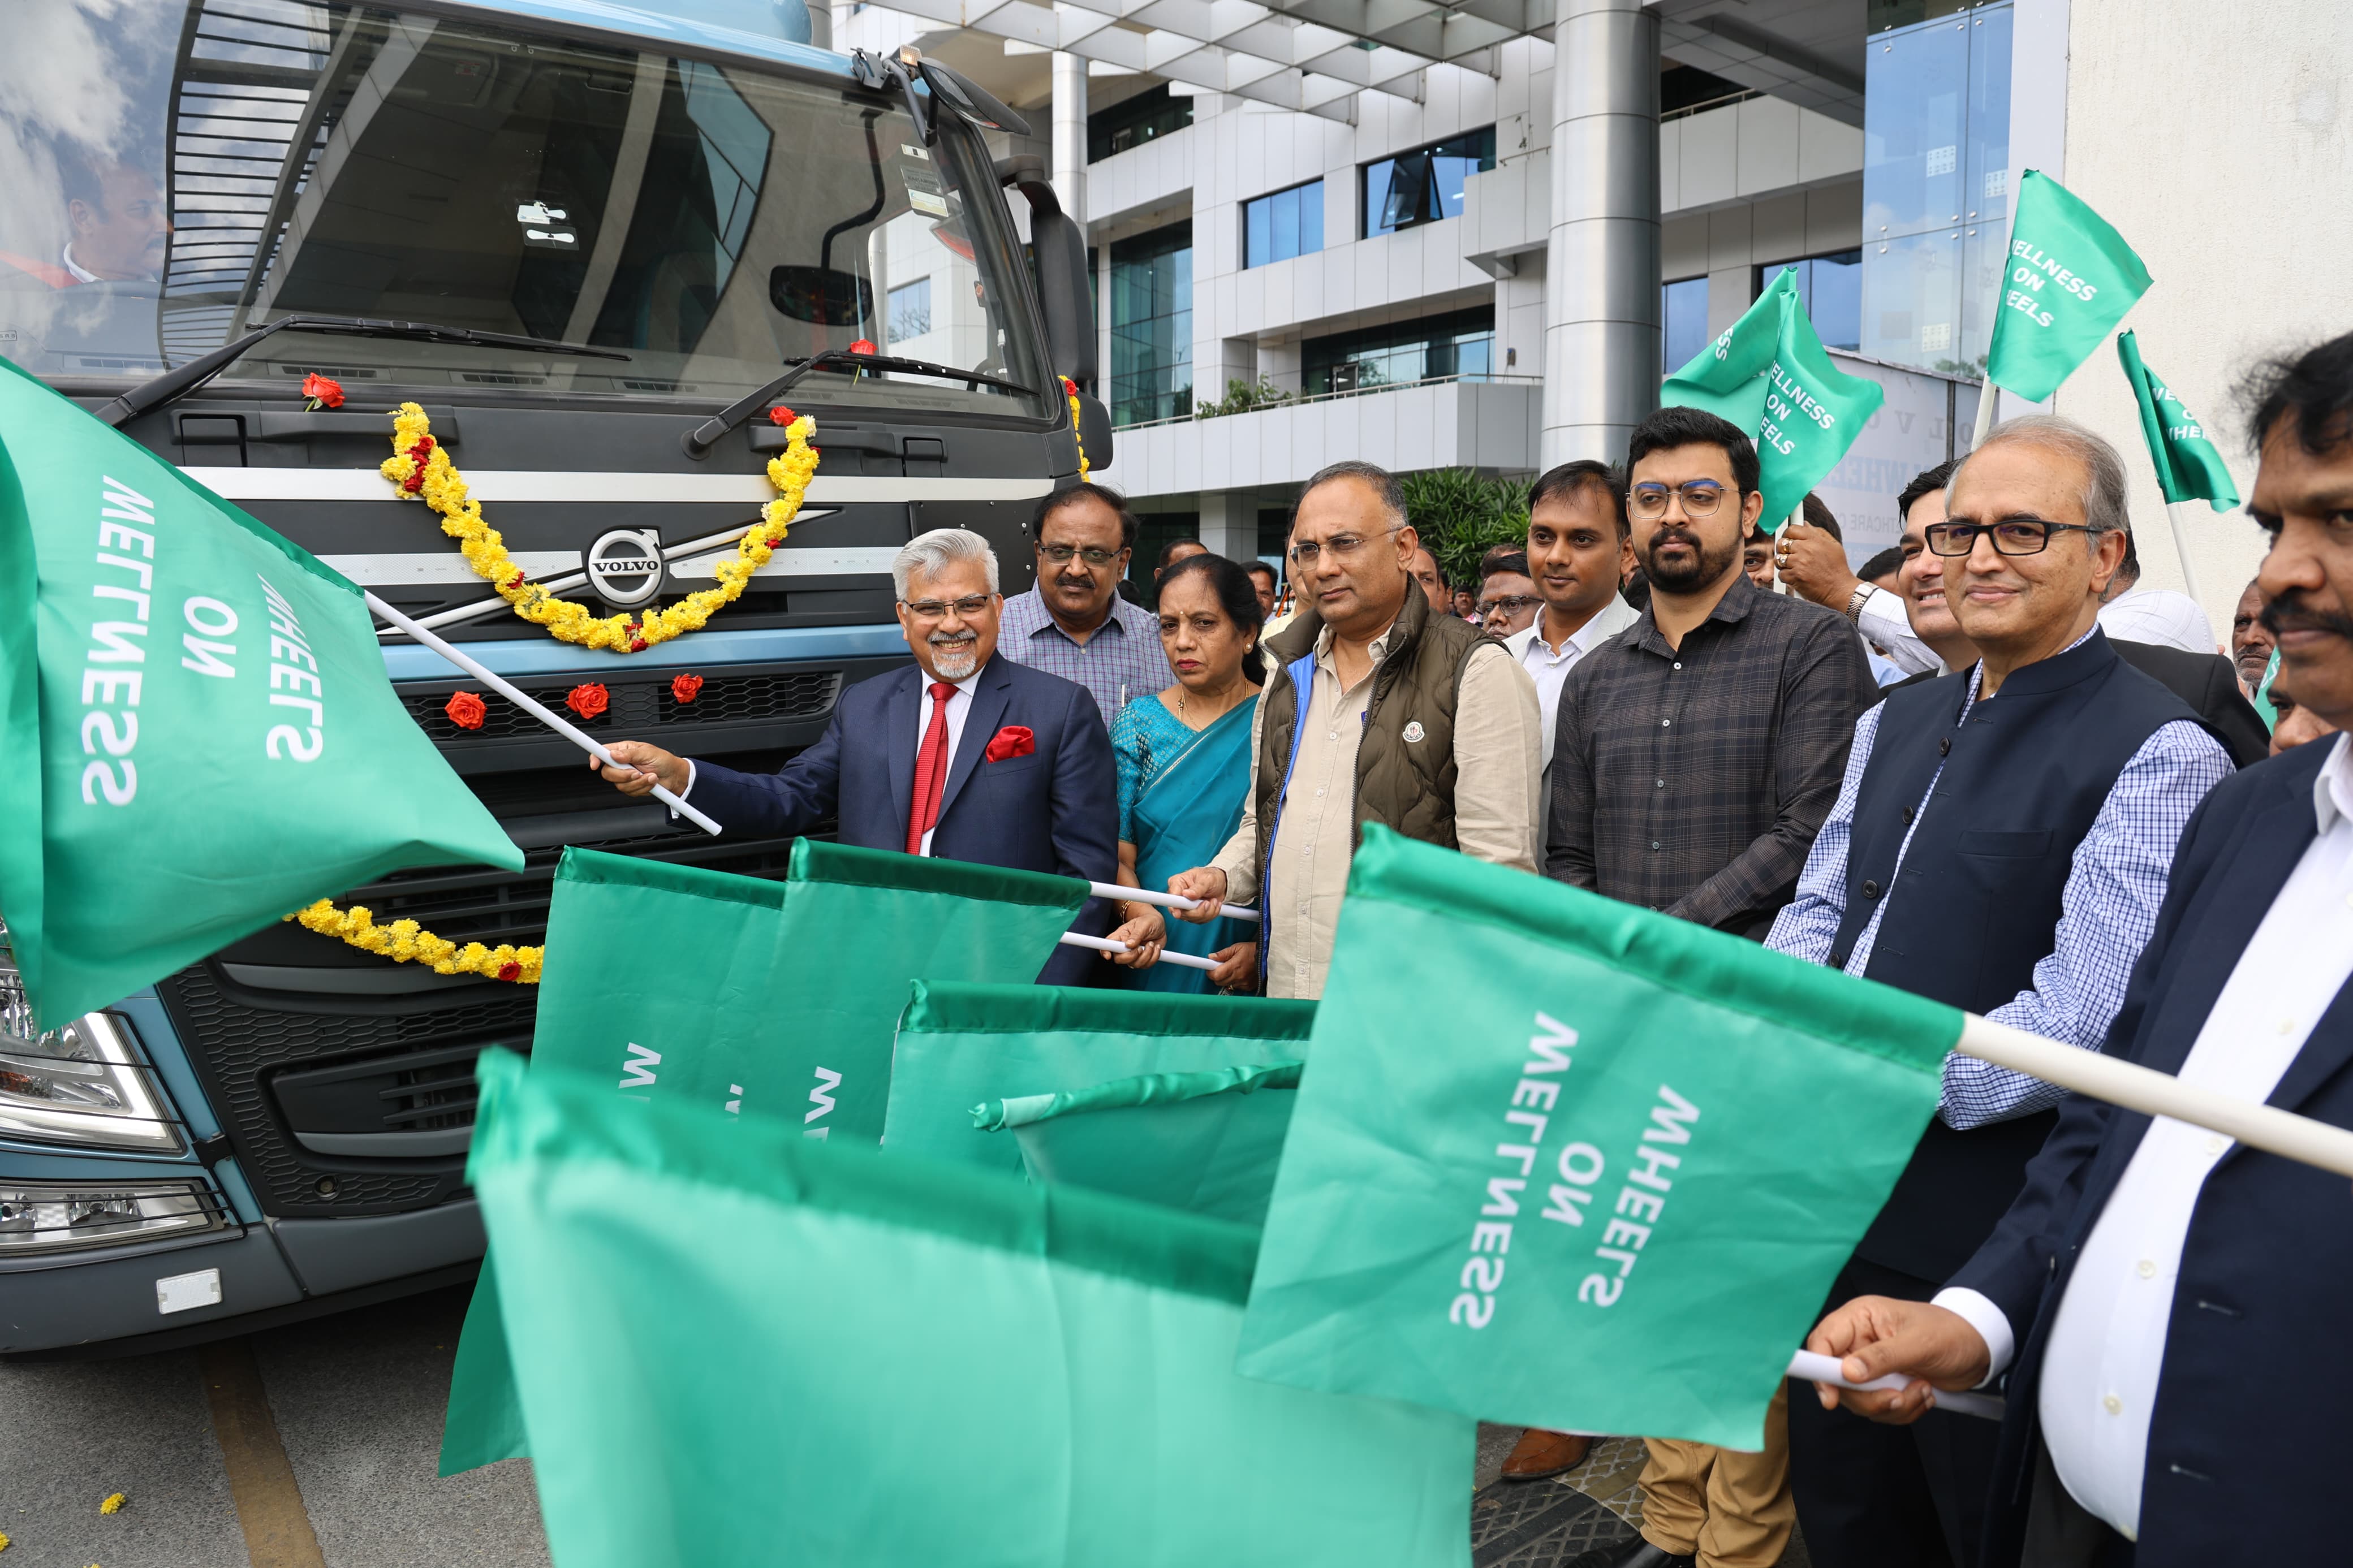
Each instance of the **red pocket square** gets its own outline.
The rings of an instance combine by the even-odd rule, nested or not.
[[[1036,749],[1033,732],[1029,727],[1014,725],[1002,728],[987,743],[984,754],[986,762],[995,762],[1034,754]]]

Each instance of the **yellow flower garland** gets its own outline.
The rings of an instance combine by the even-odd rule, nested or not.
[[[704,626],[713,613],[738,598],[754,572],[768,562],[797,516],[819,462],[819,451],[809,445],[815,422],[803,415],[786,426],[787,449],[769,461],[766,473],[779,493],[737,542],[735,558],[716,564],[717,588],[693,592],[675,605],[640,618],[626,614],[599,618],[583,605],[556,596],[528,579],[505,551],[501,534],[488,525],[444,447],[431,437],[428,418],[417,404],[404,402],[395,418],[394,455],[379,469],[402,496],[418,497],[442,519],[442,531],[457,539],[470,567],[509,602],[517,615],[544,627],[559,640],[616,652],[637,652]]]
[[[386,926],[375,926],[372,912],[364,905],[339,910],[330,900],[322,900],[294,914],[285,916],[312,931],[339,938],[347,944],[399,962],[422,962],[442,974],[473,973],[527,985],[540,981],[544,948],[502,944],[493,949],[474,942],[463,947],[421,929],[415,920],[400,919]]]
[[[1082,483],[1088,482],[1090,468],[1079,434],[1081,413],[1080,395],[1076,384],[1071,378],[1062,377],[1062,384],[1065,390],[1072,420],[1074,442],[1078,448],[1080,476]]]

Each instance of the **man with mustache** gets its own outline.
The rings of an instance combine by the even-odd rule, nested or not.
[[[1119,595],[1118,586],[1127,572],[1138,523],[1121,492],[1102,484],[1081,482],[1060,487],[1039,501],[1032,521],[1037,580],[1030,590],[1004,602],[1002,651],[1007,658],[1080,684],[1092,692],[1105,725],[1127,701],[1163,690],[1176,680],[1160,641],[1157,616]]]
[[[2307,1560],[2341,1535],[2342,1412],[2353,1383],[2353,1341],[2344,1333],[2345,1301],[2353,1289],[2353,1232],[2344,1179],[2185,1124],[2070,1096],[2006,1215],[1929,1302],[1868,1296],[1835,1310],[1810,1337],[1809,1349],[1841,1357],[1848,1378],[1908,1377],[1898,1390],[1817,1394],[1882,1423],[1909,1424],[1931,1408],[1935,1389],[1968,1389],[2006,1373],[2006,1407],[1981,1563],[2136,1563],[2141,1568]],[[2310,742],[2218,784],[2182,830],[2165,900],[2105,1045],[2110,1053],[2203,1089],[2346,1127],[2353,1120],[2353,761],[2341,736]],[[2260,466],[2247,510],[2272,542],[2258,578],[2284,670],[2298,699],[2331,724],[2353,723],[2353,335],[2258,369],[2247,389]]]
[[[1957,672],[1900,689],[1859,723],[1841,792],[1767,945],[2089,1050],[2101,1047],[2158,913],[2181,826],[2233,762],[2191,706],[2119,654],[2101,627],[2101,606],[2126,556],[2126,469],[2113,447],[2080,425],[2038,416],[2006,423],[1952,471],[1939,521],[1917,526],[1922,548],[1906,566],[1915,584],[1938,574],[1947,618],[1914,595],[1914,612]],[[1940,1107],[1890,1197],[1831,1288],[1832,1305],[1862,1297],[1926,1300],[1991,1233],[2053,1121],[2061,1090],[1957,1055],[1947,1060]],[[1794,1490],[1810,1553],[1826,1568],[1977,1560],[1997,1432],[1948,1419],[1910,1435],[1841,1418],[1801,1400],[1789,1410]],[[2220,658],[2148,649],[2197,663],[2230,685]]]
[[[2250,695],[2261,688],[2274,645],[2274,636],[2260,619],[2264,605],[2259,579],[2250,582],[2234,609],[2231,638],[2231,656],[2243,689]]]
[[[69,237],[54,263],[0,251],[0,261],[58,289],[95,282],[147,280],[161,278],[174,228],[167,205],[153,176],[132,164],[110,160],[93,161],[70,153],[60,158],[59,170]]]
[[[626,740],[607,747],[618,765],[601,771],[625,795],[644,796],[659,782],[703,810],[733,834],[777,836],[810,833],[835,818],[840,843],[1105,881],[1115,879],[1117,809],[1113,757],[1103,717],[1085,688],[1000,657],[998,563],[986,539],[966,530],[938,529],[915,537],[892,563],[899,621],[915,662],[843,691],[823,737],[773,773],[747,773]],[[1043,984],[1084,984],[1093,974],[1092,952],[1061,946],[1039,977]],[[1074,930],[1100,935],[1109,924],[1103,900],[1090,900]]]
[[[1650,605],[1627,630],[1593,649],[1567,676],[1556,716],[1546,868],[1553,877],[1702,924],[1757,940],[1791,897],[1815,834],[1835,799],[1857,718],[1879,697],[1859,639],[1841,615],[1799,598],[1758,590],[1743,570],[1742,543],[1763,509],[1757,455],[1749,438],[1729,422],[1700,410],[1675,406],[1654,413],[1630,437],[1626,469],[1632,543],[1651,584]],[[1643,1473],[1644,1535],[1621,1558],[1630,1563],[1767,1568],[1780,1559],[1794,1521],[1780,1400],[1767,1419],[1767,1450],[1748,1455],[1689,1442],[1653,1440]]]

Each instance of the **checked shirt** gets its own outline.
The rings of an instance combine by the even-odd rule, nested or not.
[[[1158,616],[1114,594],[1106,620],[1082,644],[1075,641],[1055,622],[1034,584],[1030,590],[1005,600],[997,650],[1004,658],[1082,685],[1091,692],[1107,726],[1127,702],[1156,693],[1176,683],[1160,639]]]
[[[2199,723],[2179,720],[2157,728],[2123,768],[2073,855],[2052,952],[2036,962],[2032,985],[1986,1016],[1990,1019],[2087,1050],[2100,1050],[2124,998],[2132,969],[2154,930],[2179,837],[2193,811],[2210,790],[2235,770],[2228,752]],[[1844,780],[1800,878],[1796,900],[1778,917],[1767,944],[1815,964],[1827,962],[1842,919],[1853,823],[1862,776],[1873,754],[1882,710],[1874,708],[1858,720]],[[1944,1065],[1939,1115],[1949,1127],[1965,1131],[2057,1105],[2064,1090],[2020,1073],[1954,1053]],[[1865,973],[1889,900],[1876,906],[1845,964],[1845,973]],[[1898,849],[1898,870],[1934,799],[1940,764]],[[1956,726],[1967,722],[1982,679],[1982,665],[1973,669]]]
[[[1647,609],[1635,624],[1587,656],[1568,676],[1556,716],[1547,875],[1719,930],[1759,938],[1792,894],[1816,834],[1837,796],[1857,718],[1879,699],[1859,637],[1841,615],[1799,599],[1761,592],[1738,574],[1712,614],[1672,648]]]

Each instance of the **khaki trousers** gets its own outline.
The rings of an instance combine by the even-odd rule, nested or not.
[[[1641,1478],[1644,1539],[1670,1554],[1695,1556],[1702,1568],[1773,1568],[1786,1550],[1796,1518],[1789,1485],[1786,1380],[1766,1415],[1764,1450],[1751,1454],[1680,1440],[1645,1439],[1649,1456]]]

